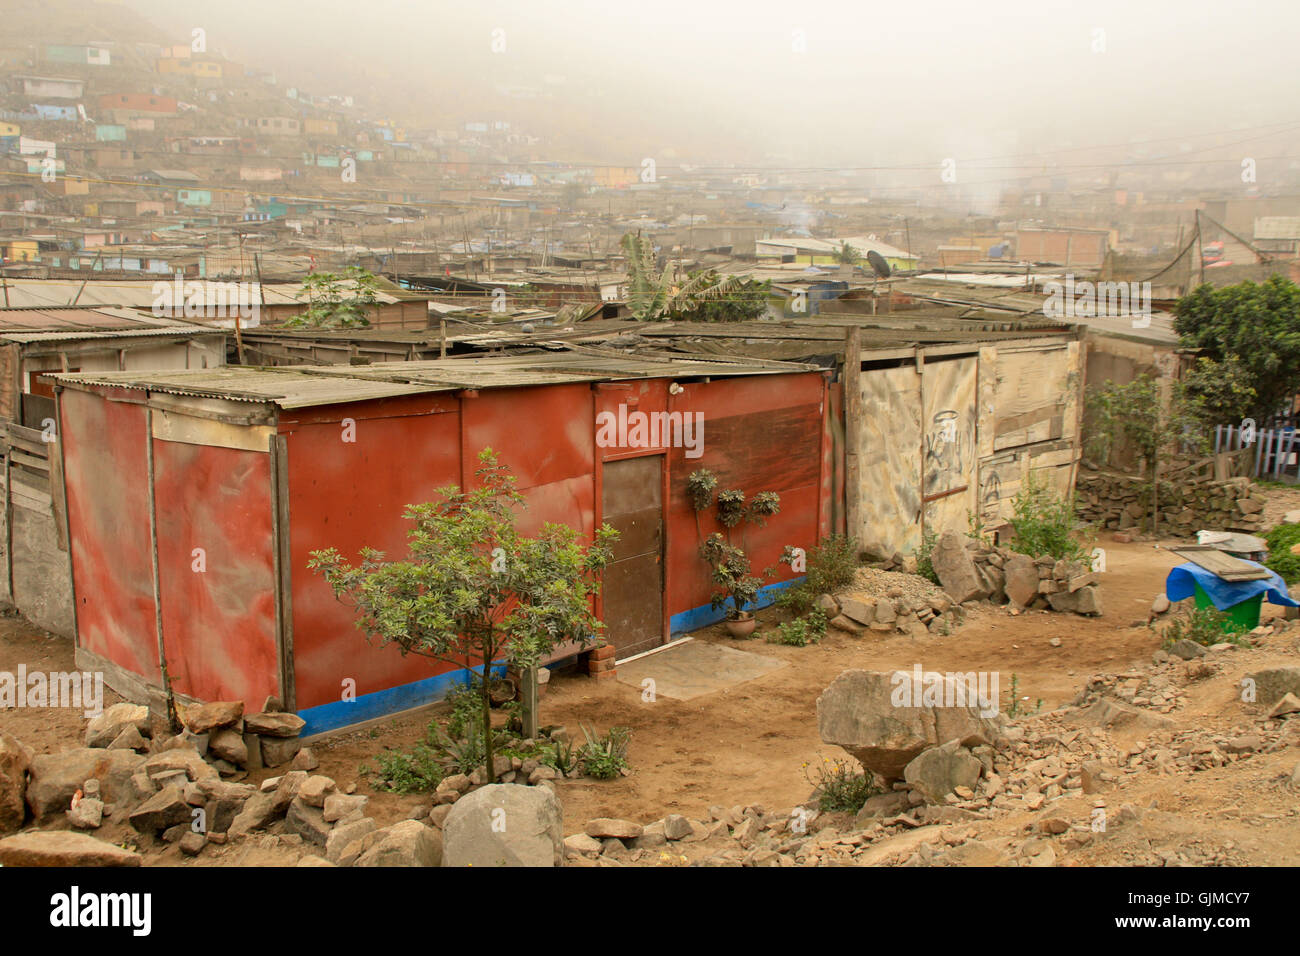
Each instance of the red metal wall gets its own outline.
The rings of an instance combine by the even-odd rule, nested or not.
[[[267,695],[279,695],[275,609],[270,456],[266,453],[154,439],[155,487],[164,639],[174,690],[202,700],[243,700],[250,708],[258,708]],[[196,565],[193,550],[202,548],[202,564]]]
[[[141,405],[113,402],[99,395],[64,389],[61,396],[59,432],[63,448],[79,645],[156,684],[159,680],[147,490],[145,411]],[[116,393],[138,399],[140,394],[115,389]]]

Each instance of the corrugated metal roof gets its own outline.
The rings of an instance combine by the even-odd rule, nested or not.
[[[99,332],[123,330],[165,329],[186,328],[193,332],[195,327],[136,310],[105,306],[89,308],[61,307],[0,309],[0,337],[13,338],[11,333],[50,332]]]
[[[1254,228],[1254,239],[1259,240],[1291,240],[1300,239],[1300,217],[1292,216],[1256,217]]]
[[[65,385],[108,386],[203,397],[275,404],[282,408],[296,408],[450,390],[659,378],[678,378],[786,373],[814,370],[810,365],[743,358],[704,360],[635,356],[586,350],[581,352],[543,353],[518,356],[476,356],[417,362],[394,362],[363,366],[299,366],[288,369],[228,367],[222,369],[157,372],[56,373],[46,376]]]
[[[64,308],[75,299],[79,305],[98,306],[116,306],[151,309],[162,293],[174,298],[174,291],[162,292],[161,285],[174,290],[177,281],[172,275],[158,275],[150,278],[132,279],[37,279],[11,278],[7,280],[9,302],[12,307],[29,308]],[[258,283],[193,279],[184,279],[182,291],[186,301],[195,298],[196,307],[241,306],[260,306],[264,294],[267,306],[302,305],[306,299],[299,283],[267,284],[260,288]],[[379,303],[390,304],[399,301],[398,297],[382,291],[377,293]]]

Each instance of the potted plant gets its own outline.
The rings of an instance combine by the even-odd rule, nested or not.
[[[728,543],[720,533],[714,533],[701,545],[700,554],[712,567],[711,580],[716,588],[710,602],[714,610],[726,608],[725,625],[729,633],[736,638],[748,637],[754,631],[757,622],[747,607],[755,601],[764,579],[752,575],[749,559],[744,550]]]

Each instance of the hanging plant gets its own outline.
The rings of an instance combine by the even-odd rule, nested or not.
[[[717,508],[718,520],[725,528],[730,529],[734,528],[746,517],[745,498],[744,492],[738,489],[719,492],[717,496]]]
[[[712,503],[714,490],[717,484],[717,478],[712,472],[706,469],[699,469],[688,476],[686,484],[686,494],[696,512],[706,511]]]

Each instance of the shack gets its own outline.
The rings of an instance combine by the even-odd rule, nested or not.
[[[76,661],[133,700],[158,700],[163,660],[180,698],[255,701],[275,694],[317,734],[439,699],[458,674],[421,659],[366,647],[352,613],[306,565],[311,551],[332,546],[353,557],[366,544],[396,556],[405,553],[404,506],[433,499],[437,487],[471,482],[479,450],[491,446],[512,470],[529,505],[520,522],[526,534],[547,521],[563,522],[589,535],[605,521],[624,533],[597,606],[619,660],[722,617],[710,604],[709,568],[697,554],[701,537],[718,528],[711,513],[698,519],[685,494],[687,476],[701,467],[716,473],[719,489],[778,492],[782,507],[765,527],[750,527],[744,544],[755,568],[774,566],[786,546],[809,548],[830,531],[830,431],[827,374],[809,365],[744,358],[706,359],[638,356],[590,349],[374,365],[54,375],[75,603]],[[670,428],[651,440],[630,429],[605,427],[640,415],[695,415],[702,441],[689,443]],[[765,600],[796,576],[785,566],[765,590]]]

